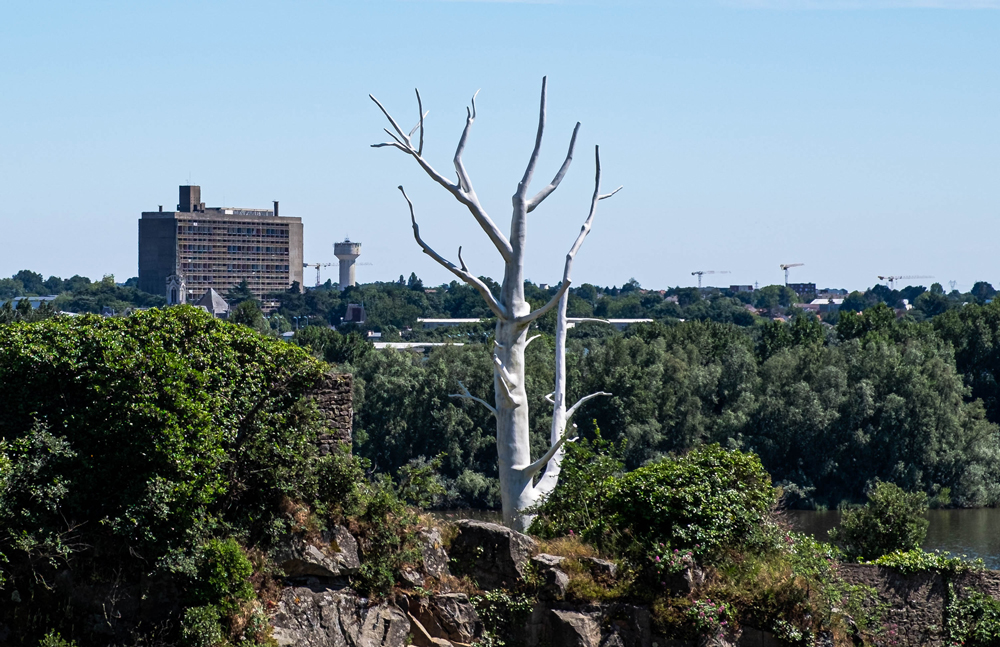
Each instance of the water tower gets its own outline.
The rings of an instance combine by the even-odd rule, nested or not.
[[[345,238],[345,242],[334,243],[335,255],[339,260],[339,290],[343,291],[346,287],[355,285],[355,261],[360,256],[361,250],[361,244]]]

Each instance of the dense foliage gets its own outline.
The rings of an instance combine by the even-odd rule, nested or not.
[[[982,647],[1000,647],[1000,600],[973,590],[964,590],[960,596],[954,586],[949,583],[949,598],[947,611],[948,619],[946,630],[949,646]]]
[[[842,501],[861,502],[870,483],[877,478],[933,497],[936,505],[979,506],[1000,502],[1000,412],[984,408],[981,399],[991,393],[992,366],[1000,367],[1000,302],[946,313],[941,324],[898,319],[886,305],[876,305],[860,315],[844,312],[835,328],[804,315],[790,322],[766,321],[751,326],[695,321],[634,325],[623,333],[598,323],[581,324],[570,331],[567,358],[570,402],[587,393],[603,390],[613,395],[588,402],[575,417],[583,436],[592,438],[598,426],[606,439],[624,447],[624,468],[632,470],[652,460],[710,443],[757,453],[791,507],[838,506]],[[296,333],[295,341],[356,375],[355,450],[387,473],[395,473],[412,458],[444,455],[441,474],[448,492],[441,505],[495,506],[496,478],[493,420],[486,409],[473,402],[451,398],[461,382],[476,396],[491,402],[494,392],[489,342],[437,348],[425,354],[373,349],[359,338],[311,326]],[[553,338],[540,326],[542,338],[529,345],[526,358],[533,455],[540,455],[548,445],[550,406],[543,397],[552,390]],[[967,339],[956,355],[953,339]]]
[[[289,510],[303,508],[317,515],[315,523],[349,509],[361,515],[378,486],[367,486],[362,465],[341,450],[320,456],[314,438],[324,430],[307,394],[327,369],[300,349],[219,320],[191,307],[145,311],[126,318],[56,317],[40,322],[5,325],[0,339],[0,487],[0,581],[5,599],[20,603],[0,606],[0,622],[19,629],[16,644],[33,644],[53,627],[88,644],[106,644],[78,622],[91,603],[73,600],[140,599],[140,580],[156,591],[162,631],[181,626],[191,645],[222,630],[230,639],[263,640],[263,612],[248,579],[251,571],[248,548],[265,549],[300,523]],[[170,610],[188,607],[181,619],[169,617]],[[108,631],[115,632],[114,608],[109,609]],[[91,593],[66,596],[82,584]],[[66,580],[67,566],[81,581]]]
[[[662,543],[668,548],[693,550],[695,554],[705,554],[725,546],[742,543],[767,520],[775,499],[769,476],[756,456],[738,451],[726,451],[715,444],[697,448],[683,455],[663,458],[626,473],[613,473],[614,462],[588,448],[573,450],[556,495],[539,507],[539,516],[531,530],[546,536],[560,536],[575,533],[607,549],[626,554]],[[566,492],[570,492],[574,506],[566,506]],[[599,479],[593,477],[603,473],[607,475]]]
[[[610,486],[607,527],[630,534],[630,541],[655,542],[660,541],[676,548],[705,552],[746,539],[754,529],[762,525],[775,502],[769,475],[764,471],[757,456],[739,451],[727,451],[714,444],[697,448],[682,456],[662,459],[636,469],[615,480]]]
[[[895,551],[911,551],[919,548],[926,536],[929,521],[924,517],[927,510],[927,495],[922,492],[907,493],[894,484],[876,481],[868,495],[868,501],[863,507],[843,510],[840,526],[829,533],[832,539],[841,545],[847,556],[874,559]]]

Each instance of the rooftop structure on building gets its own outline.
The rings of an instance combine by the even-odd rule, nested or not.
[[[245,280],[252,293],[259,299],[267,293],[287,290],[296,282],[303,284],[303,231],[300,217],[279,216],[277,200],[271,209],[231,207],[207,207],[201,200],[200,186],[180,186],[177,210],[142,212],[139,222],[139,289],[154,294],[165,294],[169,304],[198,300],[211,289],[223,294]]]
[[[209,288],[205,293],[194,305],[203,308],[217,318],[227,318],[230,311],[229,305],[221,295],[213,288]]]
[[[817,298],[806,304],[796,304],[799,308],[819,314],[823,314],[839,310],[840,307],[844,300],[843,298]]]
[[[567,317],[567,329],[571,329],[580,323],[589,322],[596,322],[609,324],[620,331],[633,324],[640,323],[650,323],[655,320],[647,318],[634,318],[624,319],[626,318],[612,319],[585,318]]]
[[[390,342],[374,341],[373,345],[375,349],[412,350],[426,352],[435,347],[448,346],[464,346],[464,343],[442,342]]]
[[[423,329],[428,330],[445,327],[453,327],[466,324],[474,324],[482,322],[482,318],[417,318],[418,324],[421,324]]]

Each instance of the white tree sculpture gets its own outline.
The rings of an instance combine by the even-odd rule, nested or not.
[[[591,229],[598,202],[616,193],[600,194],[601,173],[599,147],[595,147],[596,174],[594,192],[588,216],[566,257],[562,282],[556,293],[548,303],[533,311],[524,296],[524,258],[527,216],[559,186],[571,163],[580,123],[574,128],[566,158],[552,181],[532,198],[527,194],[539,155],[546,118],[546,81],[543,77],[537,134],[528,165],[513,197],[513,213],[509,237],[503,234],[481,205],[461,158],[476,114],[475,94],[467,111],[467,119],[454,156],[457,180],[453,183],[436,171],[422,155],[425,113],[417,90],[419,121],[409,133],[404,132],[382,104],[370,95],[391,124],[393,131],[385,129],[392,141],[372,145],[394,147],[412,156],[426,173],[465,206],[487,234],[504,261],[505,269],[499,297],[495,297],[484,282],[470,272],[458,248],[458,265],[445,259],[424,242],[420,235],[412,203],[400,185],[399,189],[408,203],[415,240],[424,252],[479,292],[497,318],[493,353],[495,406],[475,397],[461,384],[463,393],[452,396],[476,401],[489,409],[496,419],[499,474],[504,524],[522,532],[532,520],[526,512],[553,490],[557,483],[568,433],[567,425],[582,403],[604,392],[587,395],[567,410],[565,399],[566,383],[565,351],[566,331],[566,305],[574,257]],[[528,398],[525,388],[525,348],[533,338],[526,338],[531,323],[557,306],[555,391],[549,397],[553,407],[550,447],[542,457],[532,462],[530,455]],[[415,146],[411,138],[419,131],[419,141]]]

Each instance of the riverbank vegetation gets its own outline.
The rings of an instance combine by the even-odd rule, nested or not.
[[[307,395],[328,368],[296,347],[216,319],[195,308],[144,311],[126,318],[62,317],[4,326],[0,340],[0,526],[0,644],[33,646],[51,631],[85,645],[130,644],[269,645],[266,607],[273,602],[280,575],[268,554],[275,544],[294,533],[322,531],[327,523],[354,517],[366,565],[355,584],[360,591],[383,592],[394,583],[391,570],[406,553],[400,523],[412,517],[387,481],[367,478],[364,464],[343,447],[322,455],[316,440],[324,425]],[[378,532],[403,539],[387,544]]]
[[[0,641],[16,646],[183,645],[204,647],[272,645],[268,616],[284,583],[274,552],[293,536],[312,541],[334,526],[345,526],[356,539],[361,566],[349,577],[352,589],[375,600],[423,593],[404,576],[422,562],[417,532],[431,522],[414,509],[452,501],[490,501],[495,450],[487,418],[448,397],[457,378],[482,395],[492,374],[482,346],[442,347],[428,356],[376,351],[359,338],[307,330],[301,348],[186,306],[119,317],[55,317],[0,327],[0,530]],[[880,642],[890,630],[875,592],[838,576],[838,564],[857,555],[901,572],[958,572],[978,566],[914,550],[926,483],[951,488],[950,501],[991,490],[989,452],[996,428],[965,388],[949,348],[930,325],[897,321],[876,308],[860,317],[843,316],[836,330],[806,319],[742,330],[732,325],[696,322],[640,326],[625,334],[576,330],[572,342],[571,385],[617,384],[616,396],[588,413],[580,441],[569,445],[560,486],[538,510],[533,528],[544,549],[567,556],[566,602],[647,604],[658,632],[684,639],[746,626],[767,630],[787,644],[803,644],[826,631],[839,644]],[[788,532],[776,511],[779,501],[818,495],[825,483],[772,482],[783,454],[758,450],[775,430],[762,412],[782,411],[793,422],[782,443],[813,428],[813,444],[836,429],[844,448],[866,447],[868,474],[830,481],[854,486],[869,505],[841,530],[839,547]],[[330,368],[307,351],[337,359],[356,379],[355,456],[344,447],[323,453],[317,440],[326,428],[309,394]],[[529,607],[543,586],[531,572],[514,590],[479,591],[471,581],[453,583],[474,595],[486,618]],[[996,604],[959,591],[949,599],[956,623],[945,629],[957,636],[990,636]],[[530,393],[542,411],[552,345],[544,337],[528,347]],[[930,441],[923,452],[892,445],[920,432]],[[614,575],[584,565],[597,555],[615,564]],[[799,441],[801,471],[818,461]],[[982,326],[966,311],[952,326]],[[866,432],[866,441],[837,416],[847,415]],[[816,411],[825,424],[810,427],[802,411]]]
[[[587,402],[576,416],[581,436],[591,439],[600,427],[606,440],[623,445],[625,467],[630,470],[661,457],[711,443],[755,453],[783,491],[785,506],[825,509],[864,501],[866,488],[876,480],[895,483],[908,491],[925,493],[935,506],[986,507],[1000,502],[1000,436],[995,381],[1000,369],[1000,302],[948,312],[926,323],[899,318],[882,303],[860,313],[842,312],[835,327],[803,314],[790,322],[762,321],[752,326],[700,321],[637,324],[620,333],[601,323],[584,323],[571,330],[568,346],[569,400],[597,390],[613,394]],[[493,381],[488,343],[434,348],[428,354],[372,350],[368,344],[325,329],[307,328],[296,335],[295,342],[354,374],[356,387],[355,450],[383,472],[394,473],[413,458],[443,455],[441,475],[446,492],[438,506],[496,507],[497,502],[493,419],[485,408],[449,397],[465,385],[473,395],[491,401]],[[535,456],[545,451],[549,430],[545,394],[550,392],[554,343],[541,324],[541,338],[529,346],[526,354],[529,406],[534,413],[533,443]]]

